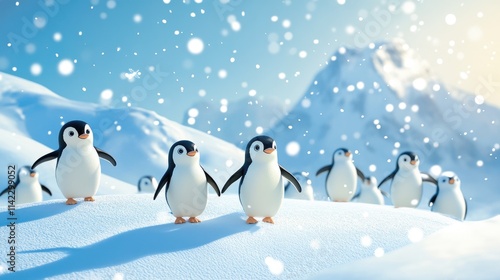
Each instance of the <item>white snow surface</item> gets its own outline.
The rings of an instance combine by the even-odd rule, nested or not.
[[[442,229],[432,234],[422,241],[391,252],[380,258],[369,258],[336,267],[325,271],[314,277],[314,279],[497,279],[500,274],[500,253],[500,243],[497,238],[500,231],[500,215],[484,221],[459,223]]]
[[[279,276],[285,279],[302,279],[314,276],[327,268],[367,258],[382,250],[386,253],[399,249],[412,243],[409,233],[417,229],[425,236],[459,222],[435,213],[412,209],[395,209],[389,206],[349,203],[320,202],[286,199],[275,218],[275,224],[259,223],[255,225],[247,225],[237,196],[232,194],[219,197],[212,194],[204,213],[199,216],[201,223],[176,225],[164,199],[153,201],[152,194],[135,194],[131,195],[110,195],[96,196],[96,202],[83,202],[73,206],[65,205],[64,199],[47,201],[20,206],[15,210],[16,224],[16,273],[8,273],[4,257],[0,260],[4,279],[30,279],[34,278],[67,279],[115,279],[121,277],[129,279],[272,279]],[[0,236],[7,236],[9,228],[0,227]],[[6,220],[8,212],[2,206],[0,218]],[[7,246],[0,246],[0,255],[6,256]],[[401,259],[414,259],[412,255],[403,255]]]

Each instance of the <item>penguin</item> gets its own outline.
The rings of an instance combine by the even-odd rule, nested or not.
[[[382,180],[378,186],[379,189],[386,181],[391,180],[391,198],[392,202],[395,207],[405,207],[416,208],[419,204],[422,196],[423,188],[422,186],[423,182],[429,182],[437,185],[437,181],[433,177],[426,173],[419,171],[419,167],[420,161],[418,156],[413,152],[407,151],[400,154],[398,157],[395,170]]]
[[[96,193],[100,185],[101,169],[99,158],[100,157],[108,161],[114,166],[116,166],[116,161],[111,155],[93,146],[93,133],[89,124],[83,121],[78,120],[74,120],[63,125],[59,133],[59,148],[56,150],[41,157],[32,164],[32,169],[44,162],[57,159],[57,162],[55,171],[56,181],[62,193],[67,198],[66,205],[73,205],[77,203],[76,198],[84,198],[85,201],[94,201],[93,197]]]
[[[294,172],[292,175],[301,183],[305,182],[305,186],[302,191],[301,193],[297,192],[296,189],[291,187],[292,184],[289,182],[286,183],[285,188],[285,198],[296,199],[308,200],[313,201],[314,199],[314,192],[313,187],[312,187],[310,178],[308,176],[309,172]]]
[[[244,211],[248,217],[245,223],[254,224],[258,222],[254,217],[264,217],[263,222],[274,224],[273,216],[277,213],[281,206],[284,196],[284,191],[283,176],[293,184],[299,193],[302,191],[300,184],[294,176],[280,165],[278,163],[278,159],[276,143],[272,137],[261,135],[253,138],[248,142],[245,152],[245,161],[242,167],[237,170],[228,180],[224,185],[222,192],[223,194],[231,184],[241,178],[239,185],[239,199]]]
[[[20,204],[37,202],[41,202],[43,199],[42,194],[42,190],[51,196],[53,195],[49,188],[39,183],[39,174],[28,166],[24,166],[20,168],[18,173],[16,182],[14,183],[15,195],[15,200],[16,204]],[[9,191],[9,188],[5,188],[0,194],[1,196]]]
[[[317,171],[316,176],[317,176],[326,171],[327,175],[325,185],[327,194],[332,201],[337,202],[349,202],[356,193],[357,185],[356,175],[364,182],[365,177],[362,171],[355,166],[352,160],[352,154],[347,148],[339,148],[333,153],[332,164],[324,166]]]
[[[372,176],[368,176],[364,180],[360,190],[352,199],[357,199],[358,202],[363,203],[376,204],[380,205],[384,205],[384,195],[387,196],[384,191],[378,189],[377,184],[377,179]]]
[[[154,193],[156,191],[158,184],[158,183],[155,177],[151,176],[144,176],[140,178],[138,182],[138,191],[139,193],[144,192]]]
[[[196,145],[192,142],[188,140],[182,140],[173,144],[169,150],[168,167],[165,173],[161,179],[155,192],[153,199],[155,200],[162,188],[166,186],[165,193],[166,201],[173,215],[176,217],[175,224],[182,224],[187,221],[182,217],[189,217],[188,221],[191,223],[198,223],[202,221],[197,218],[203,212],[206,207],[208,200],[208,194],[207,183],[213,187],[218,196],[220,196],[220,191],[215,181],[204,169],[200,164],[200,155]]]
[[[429,206],[431,207],[431,211],[440,213],[451,216],[458,220],[462,221],[466,218],[467,212],[467,204],[466,200],[461,191],[460,187],[461,183],[459,178],[454,172],[448,171],[443,173],[438,177],[437,184],[437,188],[436,192],[432,197],[429,202]]]

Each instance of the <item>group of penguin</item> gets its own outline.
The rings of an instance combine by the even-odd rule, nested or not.
[[[403,152],[398,156],[395,169],[377,185],[377,181],[375,177],[367,177],[354,165],[351,152],[344,148],[338,148],[333,155],[332,163],[321,168],[317,171],[316,176],[317,176],[327,171],[326,184],[326,191],[331,201],[346,202],[356,199],[360,202],[384,205],[384,196],[391,198],[394,207],[404,207],[415,208],[419,205],[422,198],[423,188],[423,182],[428,182],[436,185],[436,191],[428,203],[432,211],[447,215],[463,221],[467,213],[467,202],[460,189],[460,180],[454,172],[448,171],[444,172],[436,179],[430,175],[419,170],[420,159],[414,152]],[[390,191],[390,196],[380,189],[382,185],[391,180]],[[363,183],[360,192],[356,193],[357,187],[357,177],[359,177]]]
[[[200,154],[195,143],[188,140],[182,140],[173,144],[169,151],[168,168],[155,189],[154,177],[143,178],[139,182],[139,190],[154,191],[154,200],[165,186],[166,201],[177,224],[186,223],[185,217],[192,223],[197,223],[208,202],[208,184],[212,187],[219,196],[239,179],[239,199],[244,212],[248,217],[246,222],[250,224],[257,223],[256,217],[262,217],[264,222],[274,223],[273,218],[280,208],[284,197],[284,178],[300,193],[302,188],[297,178],[278,163],[276,143],[271,137],[260,135],[250,140],[246,146],[244,163],[225,183],[221,191],[215,181],[200,164]],[[391,197],[395,207],[417,207],[422,197],[422,181],[434,182],[437,186],[437,191],[431,200],[433,211],[444,213],[461,220],[465,218],[466,204],[460,189],[460,181],[456,175],[444,172],[437,181],[430,176],[418,170],[419,161],[417,156],[410,152],[402,153],[398,158],[396,169],[377,186],[375,178],[365,177],[361,171],[354,166],[351,153],[345,148],[335,150],[332,163],[319,169],[316,175],[327,172],[326,183],[327,194],[332,201],[347,202],[357,197],[360,202],[383,204],[383,198],[379,188],[385,181],[392,180]],[[38,175],[34,170],[40,163],[57,159],[55,171],[56,181],[61,192],[67,198],[66,205],[77,204],[76,198],[82,198],[86,201],[93,201],[100,184],[101,168],[99,158],[103,158],[116,167],[116,161],[111,155],[93,146],[93,134],[90,125],[83,121],[70,121],[62,126],[59,133],[59,149],[40,157],[31,167],[23,167],[18,174],[18,179],[15,186],[16,203],[22,203],[42,201],[42,190],[51,195],[51,191],[38,182]],[[356,176],[360,177],[366,186],[356,195]],[[0,196],[9,191],[7,187]],[[312,187],[308,191],[312,195]]]

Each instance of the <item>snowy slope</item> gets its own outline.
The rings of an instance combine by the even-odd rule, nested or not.
[[[112,108],[101,105],[72,101],[61,97],[41,86],[34,83],[0,72],[0,129],[28,137],[55,150],[58,146],[57,136],[62,123],[76,119],[80,119],[89,123],[93,129],[94,135],[94,145],[114,156],[118,163],[116,167],[103,163],[103,172],[118,179],[135,185],[139,178],[145,175],[150,175],[160,178],[166,170],[168,150],[173,143],[179,140],[187,139],[194,142],[198,145],[201,155],[201,163],[219,184],[223,184],[228,177],[241,165],[244,157],[243,152],[235,146],[214,137],[171,121],[153,112],[137,108]],[[23,155],[22,160],[12,159],[13,163],[26,164],[32,163],[47,151],[37,151],[25,153],[21,150],[10,156]],[[7,164],[2,161],[2,167]]]
[[[486,84],[482,96],[476,97],[448,88],[433,77],[425,62],[401,40],[395,40],[377,44],[373,48],[359,49],[340,48],[331,58],[328,65],[318,73],[310,87],[285,118],[264,133],[274,137],[278,143],[280,162],[292,172],[306,171],[313,175],[320,167],[331,163],[333,151],[341,146],[353,150],[355,164],[368,175],[377,177],[379,182],[395,168],[395,160],[400,153],[407,150],[415,151],[421,158],[421,171],[428,171],[434,165],[439,165],[441,169],[455,171],[462,180],[462,189],[469,202],[471,219],[481,219],[500,214],[500,208],[494,202],[500,200],[500,190],[497,183],[500,178],[498,156],[500,133],[500,110],[482,102],[487,99]],[[325,199],[324,176],[316,177],[312,175],[313,184],[318,199]],[[426,186],[422,208],[436,190],[433,186]],[[389,191],[389,183],[382,188]]]
[[[333,268],[318,275],[313,279],[439,279],[496,279],[500,274],[500,269],[498,265],[500,261],[500,243],[497,236],[500,232],[500,215],[488,220],[477,222],[468,222],[447,227],[432,234],[423,241],[392,252],[381,258],[369,258]]]
[[[247,225],[237,195],[209,196],[209,202],[205,211],[200,217],[203,223],[175,225],[164,200],[153,201],[150,193],[134,195],[97,196],[94,203],[81,203],[75,206],[66,206],[63,200],[54,200],[20,207],[16,211],[17,220],[16,235],[18,273],[4,275],[3,279],[23,279],[52,277],[56,279],[148,279],[157,278],[180,279],[269,279],[280,276],[286,279],[302,279],[313,276],[329,267],[348,263],[378,254],[391,252],[411,243],[409,233],[417,231],[419,239],[449,225],[456,225],[457,221],[426,211],[363,204],[316,202],[286,199],[276,217],[274,225],[260,222],[256,225]],[[7,236],[8,227],[0,227],[0,236]],[[6,256],[7,246],[0,246],[0,254]],[[2,208],[0,218],[6,220],[6,210]],[[1,260],[4,274],[6,267],[5,258]]]

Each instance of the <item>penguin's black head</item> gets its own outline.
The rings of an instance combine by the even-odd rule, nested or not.
[[[338,149],[334,151],[333,158],[334,163],[336,159],[339,160],[350,158],[352,158],[352,154],[348,149],[344,148],[338,148]]]
[[[140,192],[142,191],[142,187],[148,187],[148,188],[153,186],[154,184],[154,180],[156,180],[153,176],[147,175],[142,177],[141,177],[138,182],[138,191]]]
[[[460,180],[458,176],[453,172],[449,171],[446,171],[441,174],[437,180],[438,182],[439,187],[442,188],[460,186]]]
[[[71,121],[63,125],[60,130],[59,137],[59,148],[62,149],[68,145],[75,146],[81,145],[82,141],[87,141],[92,145],[93,139],[92,131],[90,127],[87,123],[83,121],[75,120],[76,121]]]
[[[177,142],[172,145],[169,151],[169,164],[178,164],[192,162],[193,158],[194,159],[199,161],[199,155],[198,150],[195,144],[188,140],[182,140]]]
[[[408,169],[409,168],[413,168],[418,167],[419,163],[419,159],[417,155],[414,152],[408,151],[402,153],[398,156],[397,167],[403,167]]]
[[[269,156],[273,157],[277,157],[276,147],[277,149],[276,143],[272,137],[262,135],[261,136],[257,136],[251,139],[247,145],[245,155],[245,162],[251,162],[254,160],[259,159],[270,158]]]

